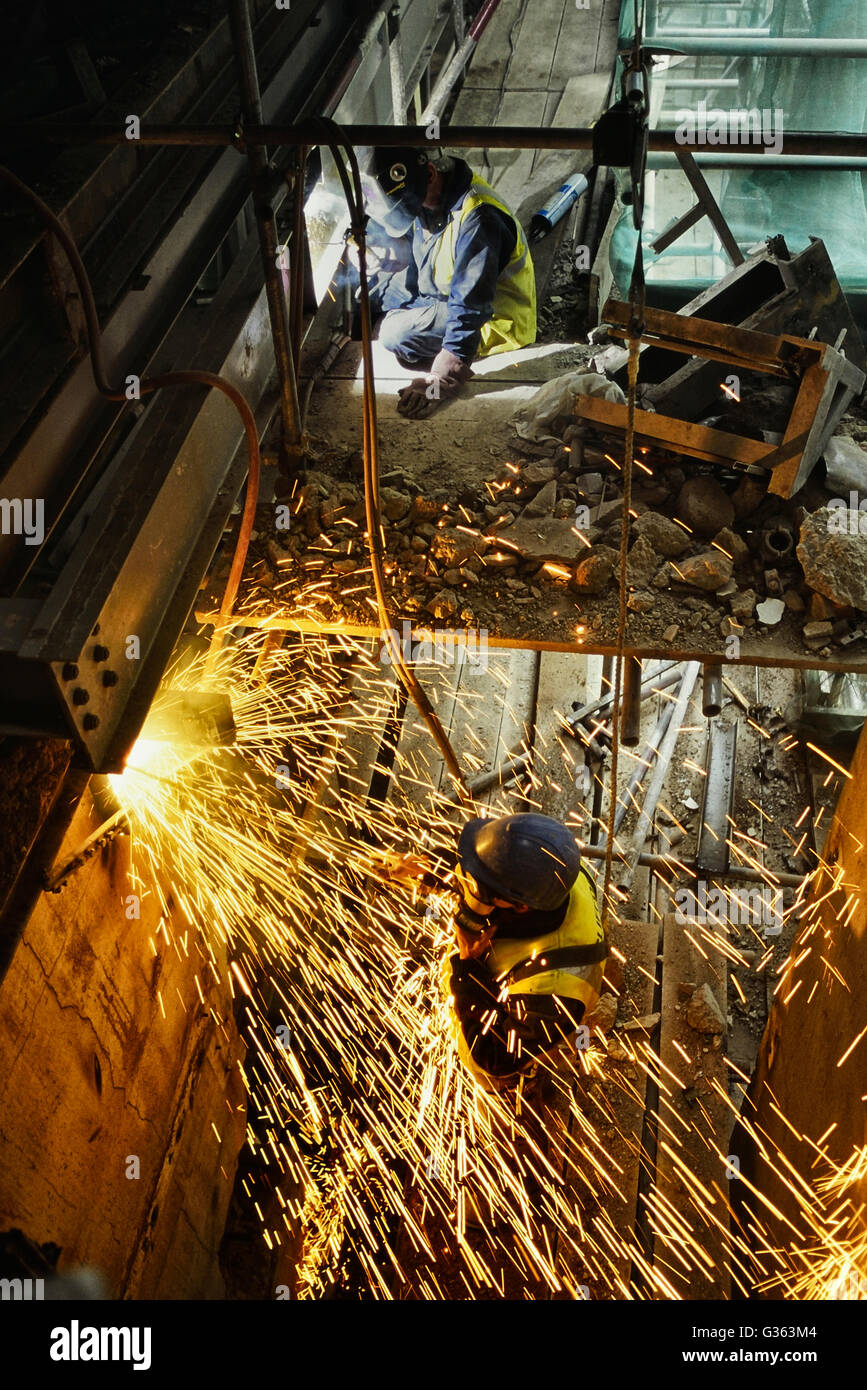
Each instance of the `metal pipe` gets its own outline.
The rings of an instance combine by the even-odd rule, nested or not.
[[[663,664],[643,679],[641,683],[642,699],[653,693],[667,688],[680,680],[680,661]],[[609,708],[613,701],[613,690],[581,707],[568,717],[567,723],[574,729],[587,718]]]
[[[406,88],[400,28],[400,4],[394,4],[388,9],[387,22],[387,39],[391,88],[393,119],[395,125],[403,125],[406,121]]]
[[[764,874],[747,866],[731,865],[724,878],[746,882],[765,883],[772,886],[799,888],[804,880],[804,876],[786,872],[769,870]],[[637,866],[646,867],[658,870],[678,872],[689,877],[695,877],[700,873],[694,860],[641,852],[636,859]],[[586,844],[580,841],[579,848],[582,856],[590,859],[605,860],[605,844]],[[619,858],[615,852],[615,859]]]
[[[660,747],[652,778],[646,792],[642,809],[637,821],[625,873],[620,886],[626,889],[630,886],[642,851],[681,728],[699,672],[699,662],[690,662],[686,664],[678,696],[667,731]]]
[[[461,75],[477,45],[480,37],[499,5],[500,0],[486,0],[481,9],[471,24],[465,38],[440,76],[421,116],[421,123],[426,126],[440,115],[456,82]]]
[[[200,147],[234,147],[244,152],[250,144],[271,147],[319,144],[322,129],[310,119],[289,125],[247,123],[240,125],[142,125],[134,140],[122,124],[3,123],[0,127],[0,140],[9,144],[120,145]],[[593,150],[594,129],[588,127],[456,126],[448,128],[448,148],[472,148]],[[867,159],[867,133],[802,132],[786,134],[784,144],[791,155]],[[353,146],[391,146],[414,148],[432,144],[423,125],[401,127],[359,124],[342,126],[344,136]],[[719,154],[735,157],[738,166],[747,158],[767,162],[786,157],[762,154],[764,147],[723,140],[713,148]],[[649,152],[676,154],[684,148],[674,129],[649,131]]]
[[[729,30],[709,31],[705,30],[699,33],[660,34],[649,40],[651,48],[657,45],[681,54],[739,55],[752,58],[761,56],[780,57],[845,57],[861,59],[867,57],[867,39],[818,38],[806,37],[797,38],[773,37],[766,34],[745,35],[741,29],[737,34]]]
[[[250,170],[255,215],[261,255],[280,396],[284,449],[297,459],[301,452],[301,417],[286,300],[281,271],[278,263],[279,245],[273,210],[265,199],[263,186],[270,173],[267,149],[263,143],[247,142],[246,149]],[[248,0],[230,0],[229,13],[245,125],[261,126],[263,115]]]
[[[650,739],[639,757],[638,764],[630,779],[623,796],[619,798],[614,821],[614,833],[617,834],[631,806],[635,804],[635,795],[643,781],[658,753],[659,747],[669,725],[676,702],[667,702]],[[599,842],[604,846],[607,841],[607,831],[603,831]]]
[[[289,288],[291,302],[290,325],[290,340],[294,364],[299,364],[303,331],[305,273],[307,261],[307,240],[304,198],[305,170],[308,151],[306,146],[301,146],[296,154],[293,218],[292,248],[290,258],[290,269],[291,279]],[[303,434],[304,422],[300,416],[300,434]]]
[[[702,670],[702,711],[705,718],[714,718],[721,713],[723,700],[722,691],[722,665],[718,663],[704,663]]]
[[[621,699],[620,720],[620,742],[627,747],[634,747],[638,744],[640,735],[642,688],[641,681],[642,663],[640,658],[628,655],[625,659],[624,679]]]

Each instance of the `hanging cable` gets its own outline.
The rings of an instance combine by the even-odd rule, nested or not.
[[[231,401],[240,414],[244,428],[248,455],[248,472],[245,502],[229,575],[212,637],[208,660],[210,666],[220,649],[233,609],[250,542],[258,498],[260,471],[259,441],[254,415],[243,393],[224,377],[204,370],[190,369],[141,378],[139,385],[140,395],[148,394],[167,386],[200,385],[219,390]],[[29,203],[47,230],[57,238],[65,253],[77,285],[85,318],[88,349],[94,383],[98,392],[108,400],[124,402],[128,400],[125,390],[115,390],[108,381],[105,365],[102,337],[92,286],[74,239],[46,203],[8,168],[0,165],[0,178]]]
[[[609,813],[604,865],[602,923],[606,934],[611,913],[611,889],[617,804],[617,781],[620,743],[620,710],[627,621],[627,564],[634,455],[636,397],[641,338],[644,330],[645,286],[642,241],[643,203],[646,154],[646,139],[638,145],[638,161],[632,163],[631,174],[637,242],[629,293],[630,315],[628,329],[629,352],[628,365],[627,424],[624,445],[623,478],[623,499],[619,555],[618,594],[618,612],[612,712]],[[644,72],[642,45],[644,18],[644,4],[634,0],[635,33],[631,63],[633,72]],[[635,108],[646,122],[646,89],[642,97],[634,94],[640,105]]]
[[[372,345],[372,331],[366,261],[366,221],[360,172],[355,151],[337,124],[327,118],[318,118],[316,123],[323,132],[323,143],[327,145],[334,159],[350,214],[349,232],[357,248],[360,285],[363,375],[363,449],[365,510],[368,542],[375,595],[383,639],[399,677],[426,724],[441,753],[459,798],[464,806],[472,808],[474,803],[458,759],[441,723],[415,673],[405,661],[389,613],[384,573],[385,535],[380,511],[378,443]],[[345,151],[351,177],[340,151]]]

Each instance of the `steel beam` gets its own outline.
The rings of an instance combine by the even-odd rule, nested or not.
[[[35,617],[29,604],[24,637],[18,641],[14,681],[4,681],[0,719],[18,718],[16,687],[29,674],[41,677],[40,696],[49,712],[61,713],[66,735],[73,737],[92,769],[116,769],[139,729],[124,719],[128,704],[142,722],[173,643],[183,625],[243,475],[241,470],[229,486],[231,465],[244,433],[236,411],[220,393],[183,388],[174,391],[170,410],[162,393],[151,403],[105,497],[89,519],[83,535]],[[216,370],[241,387],[255,410],[273,367],[266,299],[255,244],[230,270],[206,324],[194,310],[180,319],[156,365],[162,370],[194,360],[205,369]],[[203,551],[199,549],[215,507],[218,520]],[[32,729],[40,712],[35,703],[30,713]],[[125,748],[118,741],[118,728],[125,728]]]
[[[391,125],[355,124],[342,126],[344,135],[355,146],[375,146],[474,148],[593,150],[594,128],[590,127],[447,126],[436,141],[429,138],[424,124],[397,128]],[[302,121],[288,125],[268,124],[257,126],[223,125],[142,124],[136,143],[143,146],[220,147],[232,146],[242,152],[249,142],[270,147],[316,145],[322,134],[315,122]],[[45,143],[63,145],[123,145],[129,142],[123,126],[108,124],[6,123],[0,124],[0,140],[13,146]],[[784,140],[789,155],[867,159],[867,134],[826,132],[788,132]],[[762,162],[775,156],[764,154],[765,147],[723,140],[714,147],[714,153],[734,157],[738,164],[745,159]],[[686,147],[675,130],[650,130],[647,145],[650,152],[676,154]]]

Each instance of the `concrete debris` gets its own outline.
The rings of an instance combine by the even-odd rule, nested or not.
[[[708,476],[699,476],[688,479],[681,488],[676,501],[676,515],[697,535],[710,538],[714,536],[722,529],[730,526],[735,517],[735,508],[730,496],[715,479]]]
[[[629,1021],[623,1025],[623,1032],[643,1031],[650,1032],[659,1025],[661,1018],[661,1012],[656,1012],[639,1017]]]
[[[443,528],[435,531],[431,540],[430,551],[431,558],[444,562],[450,567],[459,567],[462,562],[474,555],[485,555],[492,542],[480,536],[472,536],[455,528]]]
[[[670,559],[680,557],[690,547],[691,539],[689,533],[674,521],[663,515],[647,511],[633,522],[633,530],[639,538],[647,541],[658,555]]]
[[[764,499],[767,492],[768,480],[757,478],[751,475],[746,475],[741,481],[730,496],[730,500],[734,509],[734,515],[737,520],[742,520],[754,514]]]
[[[541,487],[556,479],[557,471],[552,465],[532,462],[522,468],[522,478],[529,484]]]
[[[657,570],[659,564],[657,553],[647,536],[639,536],[630,549],[627,559],[627,583],[634,588],[645,588],[649,585]]]
[[[787,608],[793,613],[798,614],[805,611],[805,603],[800,593],[792,588],[788,588],[783,595],[783,600]]]
[[[412,505],[412,499],[406,494],[392,487],[380,487],[380,510],[388,521],[399,521],[408,514]]]
[[[629,595],[627,602],[627,608],[631,611],[639,613],[646,613],[652,610],[655,605],[655,598],[653,594],[645,589],[640,589]]]
[[[819,650],[833,634],[833,624],[829,622],[812,622],[806,624],[803,629],[803,637],[806,644],[811,650]]]
[[[775,625],[780,621],[786,609],[784,601],[777,598],[768,598],[756,606],[756,615],[760,621],[770,626]]]
[[[509,547],[514,549],[526,559],[541,562],[551,560],[571,564],[587,557],[589,553],[587,542],[592,537],[592,533],[584,539],[578,534],[571,520],[551,517],[531,519],[524,514],[508,531]]]
[[[674,642],[680,630],[679,625],[673,623],[662,632],[662,641],[669,643]]]
[[[525,517],[544,517],[552,514],[557,500],[557,482],[552,479],[543,485],[538,493],[525,507],[522,514]]]
[[[832,438],[825,450],[824,458],[827,472],[825,486],[833,495],[847,498],[851,490],[862,496],[867,496],[867,452],[848,436],[840,435]]]
[[[707,550],[695,556],[688,557],[678,562],[671,562],[672,576],[675,582],[681,582],[706,591],[715,591],[722,587],[732,576],[733,564],[730,558],[715,550]]]
[[[867,611],[867,534],[860,534],[860,511],[825,507],[804,518],[796,554],[803,569],[805,579],[810,588],[839,604]]]
[[[746,563],[750,556],[749,548],[746,542],[735,532],[729,527],[725,527],[716,534],[713,541],[714,545],[730,555],[736,568]]]
[[[696,1031],[707,1034],[724,1034],[726,1030],[726,1021],[709,984],[704,982],[692,995],[687,1006],[686,1016],[689,1026]]]
[[[436,618],[444,619],[453,617],[458,610],[460,604],[457,597],[450,589],[442,589],[426,606],[427,610]]]
[[[598,547],[578,563],[573,582],[575,587],[580,591],[596,595],[606,590],[614,574],[614,569],[618,558],[616,552],[607,547]]]
[[[604,484],[604,480],[602,474],[597,472],[582,474],[579,481],[581,491],[588,497],[598,496],[602,491]]]
[[[755,610],[757,595],[753,589],[746,589],[738,592],[731,597],[730,602],[731,615],[734,619],[742,621],[753,616]]]

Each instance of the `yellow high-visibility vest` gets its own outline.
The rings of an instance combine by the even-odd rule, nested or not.
[[[513,217],[517,234],[516,244],[508,263],[499,276],[493,304],[493,316],[482,328],[478,356],[482,357],[516,349],[534,342],[536,337],[536,292],[534,271],[528,247],[519,223]],[[475,208],[488,203],[513,218],[511,211],[499,200],[491,187],[475,173],[463,201],[453,209],[440,237],[430,265],[432,277],[439,293],[445,297],[449,294],[455,266],[455,251],[461,223]]]
[[[562,923],[556,930],[542,937],[523,939],[495,937],[484,963],[494,977],[502,982],[510,995],[555,995],[584,1002],[585,1013],[590,1013],[598,1001],[603,978],[607,948],[594,885],[586,872],[582,869],[570,892],[568,908]]]
[[[599,1000],[608,950],[608,944],[603,930],[594,883],[583,868],[570,892],[568,908],[560,927],[543,937],[495,939],[483,962],[494,979],[501,980],[510,995],[546,995],[581,1000],[586,1017],[592,1012]],[[463,1064],[485,1090],[497,1092],[508,1078],[493,1079],[474,1061],[456,1014],[452,1012],[450,1021],[458,1054]],[[572,1032],[565,1011],[561,1014],[563,1033]],[[444,961],[443,982],[447,991],[450,969],[448,963]],[[524,1068],[516,1057],[516,1072]],[[524,1005],[531,1011],[533,1002],[526,1000]]]

